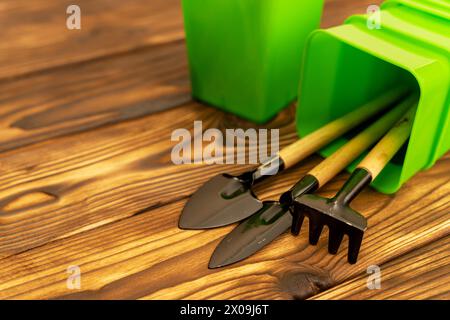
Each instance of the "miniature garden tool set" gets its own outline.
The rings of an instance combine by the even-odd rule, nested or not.
[[[223,174],[213,178],[192,195],[180,216],[179,227],[185,229],[204,229],[220,227],[242,221],[217,247],[210,260],[210,268],[222,267],[245,259],[288,230],[297,235],[306,216],[309,221],[309,242],[316,245],[325,226],[329,228],[328,252],[336,255],[345,234],[349,238],[348,263],[356,263],[365,231],[370,224],[363,212],[354,211],[349,205],[368,184],[382,193],[391,194],[397,192],[403,184],[420,171],[429,168],[450,149],[450,0],[389,0],[383,3],[375,21],[370,15],[351,16],[343,25],[324,30],[318,30],[323,4],[321,0],[183,0],[183,6],[193,93],[194,98],[257,123],[265,123],[297,97],[296,124],[300,139],[279,152],[277,156],[253,170],[237,176]],[[316,152],[326,158],[301,179],[277,201],[260,201],[252,191],[253,185],[293,166]],[[346,168],[352,175],[334,197],[327,199],[313,194]]]

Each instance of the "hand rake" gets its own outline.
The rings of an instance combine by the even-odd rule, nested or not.
[[[309,243],[316,246],[324,226],[327,225],[329,230],[329,237],[328,252],[336,255],[345,233],[349,236],[348,262],[352,264],[356,263],[360,249],[364,233],[367,228],[367,219],[349,206],[353,199],[376,178],[409,138],[412,128],[417,105],[417,96],[410,96],[409,100],[413,106],[405,115],[386,135],[372,150],[364,159],[338,193],[331,199],[309,194],[303,195],[295,199],[291,211],[293,215],[292,233],[298,236],[305,216],[309,218]]]

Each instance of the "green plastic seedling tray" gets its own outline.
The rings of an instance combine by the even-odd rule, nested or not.
[[[368,29],[367,16],[358,15],[350,17],[344,25],[329,29],[316,31],[309,37],[305,54],[305,64],[303,68],[297,115],[297,126],[300,136],[304,136],[332,120],[339,117],[390,88],[404,84],[419,92],[420,98],[411,136],[407,145],[391,162],[374,182],[372,186],[379,191],[388,194],[396,192],[406,181],[419,171],[431,167],[450,147],[450,0],[393,0],[384,2],[381,8],[381,29]],[[342,138],[320,152],[324,156],[329,156],[347,140]],[[354,169],[355,164],[348,168],[350,172]]]
[[[266,122],[294,100],[297,96],[303,50],[308,34],[319,26],[324,0],[183,0],[183,8],[192,86],[193,97],[204,102],[258,123]]]

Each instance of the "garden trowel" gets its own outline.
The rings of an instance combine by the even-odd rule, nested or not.
[[[267,177],[289,168],[319,150],[358,125],[387,109],[404,96],[406,92],[406,88],[396,88],[340,118],[333,121],[285,148],[274,157],[254,170],[245,173],[239,176],[234,176],[223,174],[214,177],[194,193],[183,209],[179,222],[179,227],[183,229],[205,229],[225,226],[245,219],[262,208],[263,204],[254,194],[251,189],[253,185]]]
[[[244,221],[222,240],[213,254],[209,264],[210,268],[222,267],[245,259],[259,250],[283,233],[290,229],[293,221],[292,215],[287,212],[292,208],[294,200],[302,195],[311,193],[324,185],[379,140],[405,113],[411,105],[411,100],[407,99],[401,103],[370,126],[313,169],[292,188],[281,196],[279,202],[271,201],[263,202],[262,209]]]

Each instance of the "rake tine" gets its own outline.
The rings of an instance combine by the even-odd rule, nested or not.
[[[349,235],[349,241],[348,258],[348,262],[351,264],[355,264],[357,261],[364,233],[363,231],[353,231],[351,235]]]
[[[311,245],[316,245],[318,242],[324,226],[320,219],[310,217],[309,222],[309,241]]]
[[[333,227],[329,227],[329,237],[328,252],[333,255],[337,253],[340,246],[342,242],[344,235],[344,233],[340,231]]]
[[[296,236],[298,236],[300,232],[301,228],[303,224],[304,218],[305,217],[303,213],[293,212],[291,212],[293,217],[293,222],[291,228],[291,233]]]

